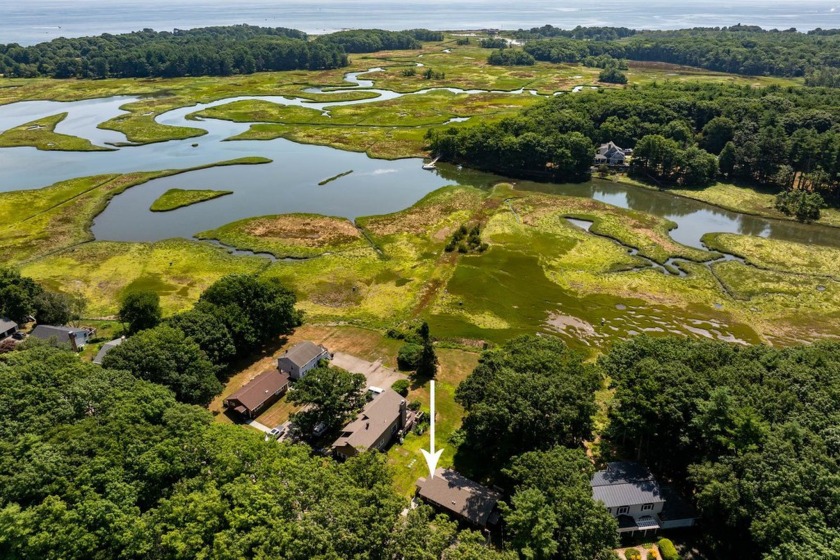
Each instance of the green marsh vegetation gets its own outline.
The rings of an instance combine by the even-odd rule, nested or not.
[[[55,127],[68,116],[66,112],[27,123],[0,133],[0,147],[7,147],[30,146],[42,150],[65,151],[109,151],[109,148],[94,145],[88,140],[55,132]]]
[[[170,170],[94,176],[68,180],[40,189],[0,193],[0,257],[6,263],[17,264],[92,240],[89,228],[95,216],[102,212],[110,199],[128,188],[145,183],[153,179],[212,166],[211,165],[185,170]],[[248,157],[218,163],[214,165],[241,165],[266,163],[270,161],[264,158]]]
[[[370,247],[368,242],[354,225],[346,219],[312,214],[290,214],[249,218],[231,223],[216,229],[195,234],[198,239],[213,239],[230,246],[251,251],[269,253],[278,258],[308,258],[330,253],[353,251]]]
[[[180,189],[174,188],[167,191],[154,201],[149,210],[155,212],[160,212],[171,211],[183,207],[199,203],[228,195],[233,194],[233,191],[206,190],[184,189]]]

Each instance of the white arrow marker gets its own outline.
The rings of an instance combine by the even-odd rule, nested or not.
[[[430,395],[431,399],[430,406],[430,450],[421,449],[421,450],[425,457],[429,470],[431,479],[435,477],[434,476],[437,464],[443,449],[436,451],[435,448],[435,381],[431,379]]]

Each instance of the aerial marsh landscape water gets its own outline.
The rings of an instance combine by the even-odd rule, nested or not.
[[[33,82],[19,88],[23,99],[77,99],[71,102],[35,101],[20,117],[13,96],[0,109],[7,144],[33,146],[3,150],[5,203],[11,209],[22,195],[31,203],[52,192],[43,212],[6,214],[7,257],[43,281],[68,277],[81,286],[113,265],[114,251],[127,250],[139,260],[136,271],[104,289],[89,289],[98,316],[114,314],[116,299],[144,276],[144,260],[154,253],[127,248],[172,238],[213,239],[227,248],[312,260],[266,263],[265,272],[293,285],[313,320],[348,320],[385,329],[422,315],[444,339],[502,341],[521,332],[557,332],[577,345],[600,346],[635,333],[684,333],[746,342],[796,340],[795,331],[834,314],[833,288],[816,294],[782,290],[771,301],[746,299],[735,267],[755,267],[764,262],[749,244],[706,240],[707,233],[756,234],[818,253],[834,251],[840,241],[835,229],[786,221],[763,199],[746,214],[608,179],[570,185],[518,181],[514,186],[494,187],[506,178],[442,164],[434,171],[421,170],[420,159],[380,160],[369,156],[405,157],[425,154],[424,132],[435,126],[469,126],[510,116],[552,94],[568,95],[577,85],[598,83],[591,68],[543,63],[522,70],[474,64],[487,50],[448,39],[424,44],[421,50],[375,53],[351,57],[351,71],[291,72],[215,79],[115,80],[100,82]],[[485,255],[460,257],[442,252],[447,232],[462,223],[481,223],[490,249]],[[107,195],[100,179],[77,179],[73,176],[137,172],[144,184]],[[449,184],[474,185],[472,202],[440,208],[433,192]],[[740,81],[761,88],[763,79],[676,69],[672,79]],[[384,233],[378,219],[360,217],[399,211],[415,203],[412,220]],[[189,305],[189,291],[173,290],[166,298],[169,313]],[[257,156],[267,163],[253,167],[217,167],[214,162]],[[428,82],[404,70],[438,67],[446,77]],[[630,65],[629,80],[644,83],[650,70]],[[66,230],[65,211],[73,214],[73,229],[57,240],[50,228]],[[79,243],[127,242],[91,252]],[[149,171],[195,165],[205,169],[177,173]],[[44,225],[36,238],[23,233],[35,219]],[[177,242],[172,246],[187,255],[201,244]],[[587,219],[593,224],[582,232],[565,218]],[[795,273],[822,276],[824,268],[802,266]],[[722,252],[743,258],[742,262],[718,264]],[[84,99],[111,91],[135,97]],[[91,211],[72,211],[85,196],[91,200]],[[155,272],[167,286],[179,275]],[[704,196],[705,191],[676,191],[691,199]],[[106,178],[134,185],[133,175]],[[775,269],[777,284],[791,270]],[[294,144],[278,137],[326,145]],[[823,221],[831,223],[835,211],[827,210]],[[85,268],[73,264],[84,254]],[[163,205],[175,192],[179,200]]]
[[[42,36],[123,29],[99,3],[36,2],[36,8],[0,7],[7,29],[0,56],[0,317],[15,314],[29,340],[0,344],[0,430],[8,459],[0,473],[0,558],[290,558],[630,560],[637,549],[648,559],[664,557],[669,545],[637,530],[619,539],[619,515],[593,499],[592,474],[619,461],[638,460],[689,501],[704,521],[689,531],[671,533],[685,559],[819,557],[836,541],[836,521],[828,512],[836,470],[837,342],[840,338],[840,109],[840,33],[822,29],[837,17],[825,2],[668,5],[664,3],[478,2],[461,31],[354,29],[458,26],[465,7],[441,2],[390,4],[357,1],[227,4],[192,1],[190,25],[166,34],[133,27],[167,20],[183,3],[131,2],[131,34],[29,46]],[[472,531],[422,505],[418,491],[439,465],[502,492],[504,530]],[[28,315],[59,317],[64,302],[68,310],[56,323],[84,329],[89,344],[76,356],[39,342]],[[392,400],[399,417],[385,441],[338,451],[338,439],[378,429],[377,404]],[[329,359],[289,382],[281,364],[296,360],[299,345]],[[272,384],[255,407],[245,402],[250,387]],[[189,29],[232,19],[274,27],[230,26]],[[732,28],[673,29],[707,24],[708,12]],[[353,29],[314,37],[284,26],[314,30]],[[33,311],[7,304],[30,292]]]

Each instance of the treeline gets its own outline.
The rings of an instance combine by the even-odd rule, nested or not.
[[[396,32],[377,29],[367,29],[365,30],[350,30],[338,32],[318,37],[315,41],[320,43],[340,46],[346,53],[368,53],[386,50],[402,50],[419,49],[422,41],[443,41],[443,32],[420,29]]]
[[[488,58],[488,63],[492,65],[503,66],[529,66],[535,64],[535,58],[523,50],[515,49],[500,48],[492,53]]]
[[[700,28],[670,31],[633,31],[622,28],[578,28],[566,31],[547,26],[515,34],[519,38],[529,40],[523,48],[538,60],[554,62],[578,63],[590,56],[610,55],[614,58],[671,63],[698,67],[716,71],[749,75],[766,75],[790,77],[801,77],[812,71],[827,67],[840,68],[840,35],[824,33],[799,33],[794,30],[782,31],[766,31],[750,26],[736,26],[720,28]]]
[[[236,25],[167,32],[157,32],[149,29],[120,35],[104,34],[96,37],[62,38],[28,47],[15,44],[0,45],[0,73],[7,77],[100,78],[119,77],[173,77],[206,75],[219,76],[300,69],[315,70],[338,68],[348,65],[346,52],[373,52],[386,49],[419,49],[419,41],[443,39],[441,33],[421,29],[399,32],[376,30],[346,31],[320,37],[310,42],[304,32],[291,29]]]
[[[640,459],[662,477],[681,485],[686,494],[694,496],[716,558],[773,559],[836,558],[840,541],[840,501],[836,498],[840,482],[840,343],[823,343],[780,350],[761,346],[745,347],[710,341],[640,337],[616,345],[598,362],[615,387],[615,399],[610,408],[609,441],[627,456]]]
[[[597,41],[609,41],[632,36],[636,34],[636,30],[623,27],[588,27],[578,26],[569,30],[558,28],[551,25],[546,25],[541,27],[528,30],[519,30],[513,33],[516,39],[525,40],[541,39],[555,37],[564,37],[573,39]]]
[[[840,205],[840,98],[827,89],[766,87],[758,88],[713,84],[666,84],[556,96],[523,111],[519,116],[492,124],[432,131],[428,137],[432,152],[476,167],[513,175],[553,175],[568,180],[583,180],[594,153],[581,148],[612,141],[622,148],[635,148],[631,170],[644,179],[657,181],[662,185],[705,186],[719,177],[762,185],[779,190],[805,190],[819,194],[829,205]],[[569,151],[569,135],[577,135],[574,144],[582,149]],[[555,143],[557,137],[567,138],[567,142]]]

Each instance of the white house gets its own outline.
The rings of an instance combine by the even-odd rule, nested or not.
[[[315,344],[309,341],[305,341],[296,345],[282,354],[278,359],[278,369],[282,372],[287,373],[291,379],[298,380],[304,376],[307,372],[317,366],[321,360],[329,360],[333,357],[328,350],[323,346]]]
[[[597,151],[594,160],[595,165],[606,164],[612,166],[618,166],[625,165],[626,155],[628,151],[619,147],[611,141],[601,145]]]
[[[593,499],[602,502],[611,514],[618,519],[619,534],[641,532],[645,535],[658,530],[693,526],[696,516],[693,509],[672,490],[659,484],[648,469],[642,465],[632,462],[613,462],[608,464],[607,469],[596,473],[591,480]]]

